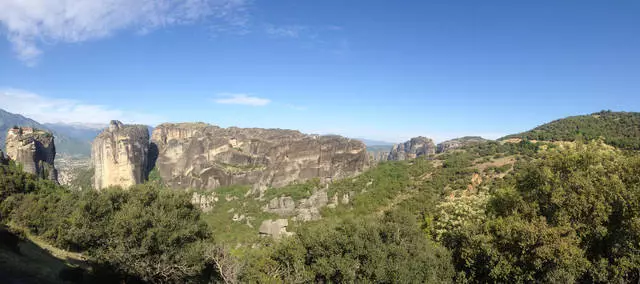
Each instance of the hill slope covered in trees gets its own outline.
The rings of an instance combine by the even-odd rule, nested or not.
[[[634,112],[622,112],[602,111],[588,115],[573,116],[556,120],[546,124],[537,127],[529,131],[504,137],[501,140],[512,138],[521,138],[530,140],[551,141],[573,141],[579,137],[590,140],[603,137],[606,143],[620,148],[640,150],[640,113]]]

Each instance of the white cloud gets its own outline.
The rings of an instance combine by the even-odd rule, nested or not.
[[[4,28],[7,38],[11,42],[18,57],[26,63],[31,65],[35,63],[42,52],[42,45],[60,42],[79,42],[107,37],[119,31],[129,29],[145,33],[163,27],[193,23],[205,19],[214,19],[220,22],[211,24],[236,26],[247,24],[245,10],[248,0],[0,0],[0,23]]]
[[[265,32],[269,35],[273,37],[292,38],[297,38],[301,36],[303,32],[307,31],[309,28],[302,26],[298,25],[284,26],[277,26],[269,24],[265,26]]]
[[[234,104],[238,105],[259,106],[264,106],[270,103],[271,100],[264,98],[255,97],[244,94],[230,94],[224,93],[218,95],[218,98],[212,100],[219,104]]]
[[[86,104],[76,100],[51,98],[46,97],[26,91],[13,89],[0,89],[0,108],[10,112],[20,114],[33,119],[41,123],[65,123],[72,124],[81,123],[84,125],[102,125],[114,119],[120,120],[126,123],[139,123],[143,124],[154,125],[163,121],[159,116],[152,115],[112,108],[101,105]]]

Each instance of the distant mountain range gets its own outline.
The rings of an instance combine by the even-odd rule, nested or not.
[[[397,143],[395,143],[383,141],[374,140],[363,138],[353,138],[355,139],[364,142],[367,147],[374,146],[392,146]]]

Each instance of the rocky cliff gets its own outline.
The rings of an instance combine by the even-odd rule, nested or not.
[[[143,125],[125,125],[118,121],[111,121],[110,126],[97,136],[92,144],[92,161],[95,169],[94,182],[94,188],[101,189],[110,186],[119,186],[126,188],[145,181],[148,174],[149,144],[149,133],[147,127]]]
[[[362,172],[369,164],[365,146],[362,142],[338,136],[328,136],[308,135],[292,130],[248,128],[223,128],[202,123],[180,123],[178,124],[162,124],[154,129],[152,137],[152,148],[157,147],[157,160],[155,164],[164,182],[172,188],[185,188],[208,189],[237,184],[246,185],[253,185],[255,190],[263,190],[269,187],[280,187],[295,181],[303,181],[317,177],[324,181],[348,177]]]
[[[464,137],[458,138],[450,140],[445,141],[437,145],[437,153],[442,153],[451,150],[469,145],[490,141],[478,136],[466,136]]]
[[[404,160],[413,159],[417,157],[430,155],[435,154],[436,146],[432,139],[420,136],[421,137],[415,137],[404,143],[398,144],[394,146],[388,156],[388,160]]]
[[[57,171],[55,168],[54,163],[56,152],[54,140],[54,136],[49,132],[29,127],[16,127],[8,130],[6,138],[6,150],[8,158],[23,166],[23,171],[57,182]]]

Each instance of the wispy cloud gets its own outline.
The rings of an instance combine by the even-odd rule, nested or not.
[[[233,104],[238,105],[259,106],[264,106],[272,102],[269,99],[252,96],[245,94],[237,94],[223,93],[217,95],[217,98],[213,99],[213,102],[220,104]]]
[[[337,55],[344,55],[348,53],[350,49],[350,43],[345,34],[345,30],[343,27],[334,25],[312,26],[294,25],[286,25],[266,24],[264,27],[264,32],[270,37],[274,39],[294,39],[300,42],[301,46],[330,53]]]
[[[76,100],[52,98],[47,97],[23,90],[11,89],[0,89],[0,108],[4,109],[9,112],[21,114],[42,123],[67,123],[72,124],[76,123],[101,125],[109,122],[110,120],[115,119],[128,123],[138,123],[154,125],[163,121],[161,117],[153,115],[113,108],[102,105],[87,104]]]
[[[268,23],[265,27],[265,31],[268,35],[272,37],[285,38],[298,38],[302,36],[304,32],[309,32],[309,28],[304,26],[298,25],[280,26],[276,26]]]
[[[285,104],[286,107],[291,109],[299,111],[303,111],[309,109],[305,106],[301,106],[292,104]]]
[[[156,29],[170,26],[187,24],[206,19],[213,19],[212,23],[221,26],[245,26],[247,22],[245,11],[247,5],[247,0],[1,0],[0,5],[0,23],[6,30],[6,35],[18,57],[29,65],[34,65],[41,54],[43,45],[61,42],[79,42],[107,37],[123,30],[132,30],[145,33]]]

